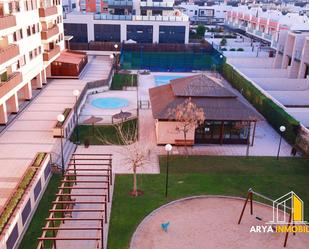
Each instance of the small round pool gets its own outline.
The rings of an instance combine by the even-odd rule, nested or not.
[[[121,108],[125,107],[129,105],[129,103],[127,99],[112,97],[108,97],[104,98],[98,98],[91,101],[91,105],[92,105],[95,107],[103,109],[114,109]]]

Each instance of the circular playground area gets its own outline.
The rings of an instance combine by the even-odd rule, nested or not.
[[[131,241],[130,249],[208,249],[225,249],[229,248],[238,249],[283,248],[285,233],[256,233],[250,232],[251,226],[265,226],[267,222],[272,220],[272,207],[254,202],[253,207],[254,214],[250,216],[250,203],[246,208],[240,225],[237,224],[244,204],[244,200],[239,198],[212,196],[202,196],[183,199],[172,202],[159,208],[154,211],[141,222],[134,234]],[[296,235],[290,234],[286,248],[299,249],[303,249],[308,248],[309,241],[309,237],[308,233],[297,233]],[[163,227],[167,227],[167,231],[164,231]]]

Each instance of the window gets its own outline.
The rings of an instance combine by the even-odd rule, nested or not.
[[[25,65],[26,64],[25,55],[23,55],[23,56],[19,58],[18,62],[20,67]]]
[[[27,36],[30,36],[31,34],[31,27],[29,25],[27,28]]]
[[[29,53],[29,59],[32,60],[33,58],[33,52],[31,50]]]

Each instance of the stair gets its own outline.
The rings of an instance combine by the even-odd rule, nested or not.
[[[76,146],[76,145],[69,140],[63,140],[64,144],[63,146],[64,164],[65,170],[67,167],[71,157],[75,150]],[[62,166],[62,159],[61,150],[57,152],[59,153],[54,153],[56,154],[56,158],[55,158],[54,162],[60,170]]]

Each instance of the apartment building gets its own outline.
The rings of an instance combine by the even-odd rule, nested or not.
[[[82,42],[84,43],[92,41],[113,42],[126,42],[128,41],[140,43],[188,43],[189,37],[189,18],[177,9],[173,9],[174,1],[169,0],[165,0],[161,2],[151,1],[145,1],[133,0],[123,1],[113,0],[108,2],[108,14],[104,13],[95,13],[79,11],[74,11],[65,15],[64,24],[65,34],[73,36],[72,42]]]
[[[10,114],[14,114],[18,112],[21,105],[32,98],[32,90],[39,89],[47,82],[47,77],[51,76],[51,63],[60,55],[60,51],[64,49],[63,22],[61,0],[35,0],[17,1],[1,1],[0,4],[0,99],[0,124],[7,124]]]
[[[195,3],[185,2],[183,2],[177,6],[181,9],[182,9],[183,13],[189,16],[190,22],[194,24],[218,25],[224,23],[227,11],[231,9],[233,7],[226,5],[216,5],[210,6],[202,5],[202,6]]]
[[[280,36],[279,33],[282,31],[296,30],[308,23],[308,17],[305,15],[300,15],[297,11],[293,12],[287,13],[277,10],[270,9],[266,10],[259,7],[250,8],[246,6],[242,6],[235,8],[233,8],[227,12],[226,19],[226,25],[232,27],[233,29],[237,29],[241,30],[249,35],[266,42],[270,44],[273,48],[277,48],[277,43]]]

